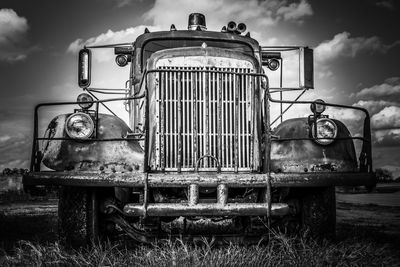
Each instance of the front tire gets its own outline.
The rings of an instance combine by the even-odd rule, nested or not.
[[[336,208],[335,187],[317,187],[315,188],[308,188],[303,192],[300,203],[301,207],[301,223],[304,230],[308,231],[313,238],[321,239],[323,238],[334,239],[336,235]]]
[[[59,239],[62,244],[69,247],[79,247],[92,243],[97,237],[97,201],[94,189],[75,187],[61,187],[59,193],[58,216],[58,227]]]

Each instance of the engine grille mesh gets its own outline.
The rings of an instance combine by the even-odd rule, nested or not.
[[[158,170],[181,171],[195,170],[197,164],[198,170],[215,170],[219,168],[223,171],[238,171],[251,169],[252,155],[252,112],[253,108],[252,99],[254,78],[245,74],[253,71],[248,68],[227,68],[169,67],[159,67],[156,97],[158,117],[158,129],[156,139],[156,162]]]

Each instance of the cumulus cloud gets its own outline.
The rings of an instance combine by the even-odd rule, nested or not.
[[[161,0],[157,0],[152,9],[145,14],[145,18],[149,19],[154,25],[168,25],[175,22],[181,28],[186,28],[187,15],[193,12],[205,13],[208,27],[212,29],[219,29],[230,20],[234,20],[237,22],[244,22],[249,25],[257,25],[263,27],[273,25],[280,21],[284,21],[301,22],[304,18],[313,14],[312,7],[306,0],[296,1],[292,1],[264,0],[266,1],[251,0],[244,2],[240,0],[207,0],[201,1],[193,0],[189,1],[185,0],[176,0],[172,6],[169,1]]]
[[[367,37],[351,37],[349,32],[343,32],[337,34],[330,40],[326,40],[319,44],[314,50],[315,56],[315,60],[320,63],[326,63],[331,61],[339,57],[349,57],[354,58],[358,54],[362,52],[377,53],[375,52],[385,53],[392,48],[400,44],[400,40],[397,41],[389,45],[383,43],[381,39],[377,36]]]
[[[364,113],[358,110],[353,109],[335,108],[329,107],[328,106],[326,114],[327,112],[331,118],[334,118],[339,120],[344,121],[354,122],[359,121],[364,118]]]
[[[370,99],[383,98],[388,100],[392,100],[397,99],[400,103],[400,77],[393,77],[385,80],[384,83],[367,88],[362,89],[362,90],[355,95],[359,98],[368,99]]]
[[[282,15],[284,20],[300,20],[300,22],[303,17],[313,15],[313,12],[310,4],[304,0],[299,3],[292,3],[288,6],[283,6],[278,9],[277,12],[278,15]]]
[[[101,45],[115,43],[125,43],[134,42],[137,36],[143,33],[146,27],[151,31],[159,30],[159,28],[157,27],[140,25],[140,26],[128,28],[124,30],[118,31],[114,31],[110,30],[95,37],[92,37],[86,40],[80,39],[82,38],[77,39],[70,44],[67,49],[67,52],[75,54],[81,49],[85,46]],[[107,53],[107,51],[103,51],[98,53],[96,59],[100,61],[105,61],[111,58],[113,55]]]
[[[379,130],[374,132],[374,134],[375,142],[374,140],[375,145],[382,146],[399,146],[400,144],[400,129],[391,129],[389,130]]]
[[[203,1],[187,0],[177,0],[172,5],[170,1],[160,0],[156,0],[153,7],[143,15],[149,26],[143,25],[118,31],[109,30],[94,37],[87,39],[79,38],[69,44],[66,52],[75,53],[85,45],[97,45],[113,43],[133,42],[139,34],[143,33],[146,26],[150,31],[163,30],[168,30],[170,24],[174,23],[178,29],[187,29],[187,15],[193,12],[199,12],[206,14],[207,27],[211,30],[219,30],[231,20],[238,22],[245,22],[252,31],[253,35],[262,39],[260,32],[264,31],[266,26],[275,25],[278,21],[301,22],[305,18],[313,14],[312,7],[306,0],[285,1],[271,0],[260,1],[256,0],[251,0],[244,2],[240,0],[207,0]],[[119,1],[115,0],[119,6],[128,5],[133,0],[123,0]],[[269,44],[273,43],[276,44],[277,40],[269,36],[269,39],[262,40]],[[110,59],[110,57],[104,54],[97,58],[101,61]]]
[[[371,118],[372,135],[376,146],[391,146],[400,145],[400,77],[392,77],[386,79],[382,84],[378,84],[367,88],[364,88],[354,95],[360,100],[352,105],[366,108],[370,112]]]
[[[388,106],[390,107],[386,107],[378,113],[372,116],[371,121],[373,128],[378,129],[387,129],[400,128],[400,107],[396,106]]]
[[[379,100],[360,100],[354,104],[352,105],[362,107],[368,110],[371,116],[377,113],[386,107],[391,106],[400,106],[400,103],[393,102],[389,101]]]
[[[18,16],[18,14],[14,10],[10,9],[0,9],[0,60],[4,61],[13,62],[23,60],[26,58],[27,54],[24,49],[26,45],[26,34],[29,28],[26,18]]]

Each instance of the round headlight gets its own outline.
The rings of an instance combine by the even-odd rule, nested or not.
[[[316,133],[315,131],[315,127],[314,123],[311,127],[312,127],[312,135],[315,140],[318,144],[325,145],[331,144],[333,142],[337,135],[337,125],[331,119],[325,118],[320,118],[315,122],[316,124]]]
[[[75,139],[85,139],[89,138],[92,134],[94,130],[94,123],[92,119],[88,114],[82,113],[74,113],[68,117],[65,126],[65,130],[68,136]]]
[[[273,71],[277,70],[279,68],[280,64],[279,60],[274,58],[273,58],[269,60],[268,63],[268,68]]]
[[[310,108],[313,113],[316,112],[314,113],[320,114],[324,112],[326,108],[325,103],[322,99],[318,99],[314,101],[315,102],[311,104]]]
[[[128,63],[128,57],[125,55],[118,55],[115,60],[116,60],[117,65],[121,67],[123,67],[127,65]]]
[[[83,109],[88,109],[93,106],[93,103],[80,103],[83,102],[89,102],[93,101],[93,97],[86,93],[81,93],[83,94],[78,95],[77,100],[79,106]]]

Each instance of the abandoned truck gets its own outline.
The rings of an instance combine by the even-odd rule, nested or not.
[[[207,30],[205,16],[198,13],[190,14],[188,30],[177,30],[173,24],[169,31],[151,32],[147,29],[132,43],[84,47],[79,53],[78,76],[79,85],[84,91],[75,102],[43,103],[36,106],[34,117],[34,134],[30,172],[24,176],[24,185],[29,191],[41,186],[59,186],[59,238],[68,244],[83,244],[91,240],[125,236],[140,242],[151,242],[156,239],[178,236],[192,240],[206,236],[242,242],[262,239],[275,225],[291,231],[306,229],[314,236],[322,237],[335,235],[335,186],[358,185],[373,186],[375,181],[372,171],[370,122],[368,113],[364,108],[325,103],[321,100],[299,101],[301,94],[313,87],[313,50],[307,47],[263,47],[246,32],[246,24],[230,22],[219,32]],[[112,49],[116,64],[121,67],[130,67],[125,89],[91,88],[93,52],[97,49]],[[327,107],[355,109],[366,114],[362,134],[353,137],[341,121],[329,118]],[[283,72],[284,53],[288,51],[296,52],[299,86],[290,88],[281,86],[271,87],[270,75]],[[69,113],[59,115],[52,119],[43,135],[39,135],[39,114],[46,114],[46,108],[63,106],[70,106]],[[311,106],[308,116],[283,120],[283,112],[300,105]],[[112,111],[108,104],[119,100],[129,114],[129,126]],[[284,100],[282,96],[287,91],[301,93],[294,101]],[[273,122],[270,109],[272,104],[280,106],[279,115]],[[103,99],[98,98],[99,94],[121,95]],[[356,155],[356,142],[360,142],[359,151]]]

